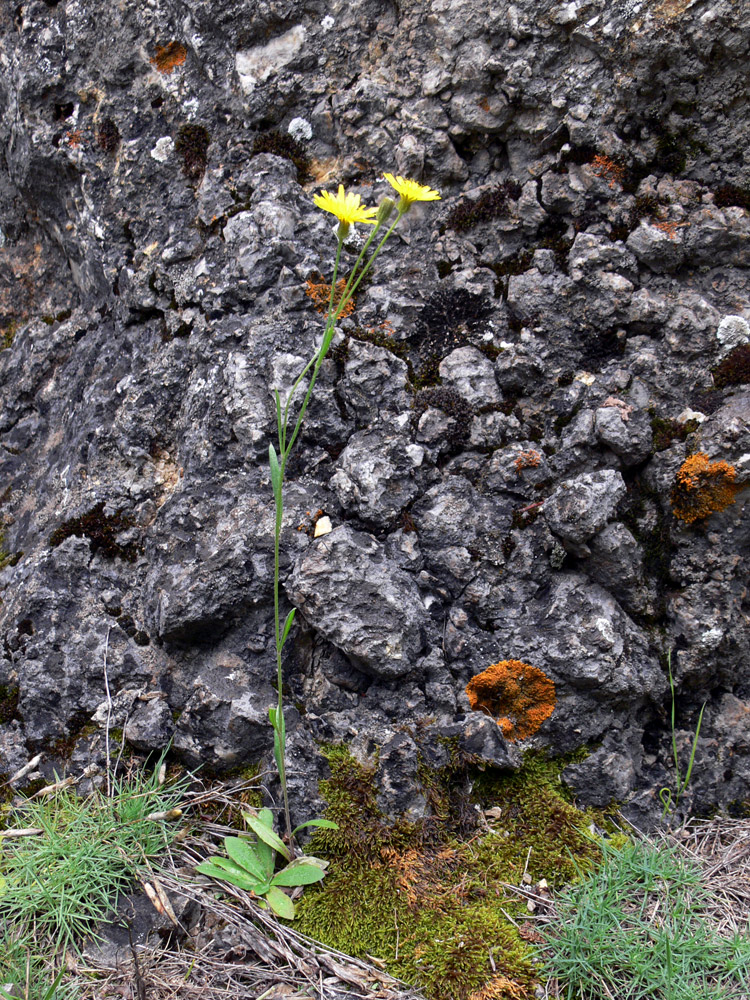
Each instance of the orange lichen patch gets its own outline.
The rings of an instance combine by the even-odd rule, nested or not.
[[[724,510],[734,503],[739,487],[735,484],[736,472],[735,468],[724,461],[710,462],[707,453],[697,452],[686,459],[678,471],[671,498],[673,512],[675,516],[689,524]]]
[[[662,221],[655,221],[651,223],[653,227],[665,233],[670,240],[675,240],[677,236],[677,230],[685,225],[685,223],[679,223],[675,221],[667,220]]]
[[[308,278],[306,292],[307,296],[312,299],[318,312],[324,314],[328,312],[331,290],[331,286],[323,281],[317,282],[312,278]],[[337,282],[333,305],[337,307],[341,300],[346,284],[345,278]],[[354,311],[355,305],[354,300],[349,300],[341,313],[341,318],[347,317]]]
[[[165,46],[157,46],[155,55],[149,60],[161,74],[170,75],[175,68],[185,63],[187,55],[187,50],[183,45],[176,41],[172,41]]]
[[[591,164],[593,173],[602,178],[608,181],[610,188],[614,188],[616,184],[622,184],[625,175],[625,171],[624,167],[618,164],[604,154],[597,154]]]
[[[537,668],[517,660],[504,660],[491,666],[471,679],[466,690],[472,710],[485,712],[496,720],[506,739],[512,742],[528,738],[535,733],[552,713],[556,703],[554,681]]]
[[[83,143],[83,133],[79,130],[75,130],[66,133],[65,138],[66,144],[74,148],[80,147]]]
[[[526,1000],[529,995],[528,988],[502,975],[495,975],[481,990],[472,992],[466,1000]]]
[[[517,474],[521,474],[522,470],[526,468],[535,468],[539,466],[541,461],[541,454],[534,449],[520,452],[516,458],[514,464]]]

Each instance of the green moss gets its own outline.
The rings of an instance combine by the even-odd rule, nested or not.
[[[2,331],[0,331],[0,349],[7,349],[11,347],[18,328],[18,323],[16,319],[11,319]]]
[[[388,825],[377,806],[373,769],[357,763],[344,747],[324,747],[332,776],[320,786],[328,805],[327,816],[339,822],[339,831],[318,831],[309,849],[330,859],[329,873],[321,886],[308,888],[300,904],[296,927],[306,934],[353,955],[380,958],[390,972],[420,988],[429,1000],[466,1000],[475,990],[507,980],[508,997],[533,996],[536,977],[532,951],[517,931],[526,914],[525,902],[502,884],[520,885],[525,871],[535,882],[545,877],[550,885],[561,885],[593,867],[601,852],[587,831],[592,817],[577,810],[565,797],[558,774],[571,758],[555,761],[528,754],[520,771],[510,774],[493,769],[476,771],[453,740],[441,746],[443,765],[437,769],[421,758],[417,770],[434,815],[419,823]],[[477,825],[481,815],[475,807],[492,812],[486,817],[490,827]],[[466,791],[473,786],[470,802]]]
[[[5,535],[4,530],[0,529],[0,571],[8,566],[14,566],[19,562],[23,555],[22,551],[12,553],[7,550],[5,546]]]

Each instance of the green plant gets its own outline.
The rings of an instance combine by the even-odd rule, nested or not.
[[[70,989],[61,985],[64,971],[61,967],[55,976],[37,953],[34,939],[31,934],[19,935],[7,931],[0,933],[0,1000],[18,1000],[22,996],[31,1000],[60,1000],[69,995]]]
[[[81,938],[94,932],[96,923],[108,915],[118,895],[128,890],[153,859],[169,846],[172,827],[163,820],[182,815],[176,807],[182,796],[182,782],[165,788],[158,781],[159,764],[150,778],[139,774],[130,782],[117,778],[113,781],[111,797],[98,792],[87,798],[79,798],[69,787],[45,798],[30,800],[11,811],[5,825],[39,830],[38,835],[3,838],[3,853],[0,857],[0,876],[4,881],[0,893],[0,924],[22,938],[33,927],[36,946],[46,943],[50,954],[58,954],[69,947],[76,948]]]
[[[638,841],[616,848],[603,844],[604,858],[602,865],[556,897],[557,920],[546,928],[545,966],[549,977],[556,977],[562,987],[560,995],[568,1000],[598,1000],[602,997],[616,997],[620,1000],[727,1000],[738,997],[750,971],[750,942],[745,938],[722,939],[707,922],[709,896],[697,868],[682,858],[676,849]]]
[[[277,423],[277,448],[269,444],[269,462],[275,506],[274,551],[274,630],[276,654],[278,700],[276,706],[269,709],[269,716],[274,732],[274,755],[282,788],[286,831],[289,847],[293,853],[294,835],[291,827],[285,767],[286,730],[283,708],[282,654],[294,620],[295,608],[288,613],[282,627],[280,617],[279,583],[280,539],[283,516],[283,487],[286,468],[305,416],[321,366],[330,348],[338,319],[342,316],[360,284],[400,220],[407,213],[414,202],[439,200],[439,193],[410,180],[386,174],[385,178],[400,196],[398,204],[386,197],[378,209],[361,205],[359,195],[346,193],[342,184],[335,196],[327,191],[313,197],[318,207],[339,219],[338,240],[325,327],[320,346],[298,375],[283,404],[278,389],[274,388]],[[353,223],[364,223],[373,227],[336,302],[338,270],[343,245]],[[293,427],[290,431],[291,402],[309,374],[309,383]],[[369,257],[367,253],[376,236],[396,209],[396,218]]]
[[[701,707],[687,768],[683,779],[677,747],[675,726],[676,712],[675,686],[671,665],[671,649],[667,655],[668,675],[671,694],[671,719],[672,747],[675,770],[675,791],[673,803],[672,790],[666,787],[662,788],[659,793],[664,809],[662,818],[666,817],[679,803],[680,799],[688,787],[692,773],[702,721],[706,703]]]
[[[226,837],[223,842],[229,858],[215,856],[195,867],[196,871],[216,879],[226,881],[263,898],[277,915],[288,920],[295,919],[294,902],[283,892],[281,887],[296,887],[315,883],[324,877],[326,864],[317,858],[302,856],[293,858],[290,850],[273,830],[273,815],[269,809],[265,808],[256,813],[242,812],[243,817],[255,835],[255,840],[245,837]],[[293,835],[304,826],[336,828],[336,823],[317,818],[293,830]],[[281,855],[288,863],[275,874],[276,854]],[[258,905],[265,906],[262,900]]]

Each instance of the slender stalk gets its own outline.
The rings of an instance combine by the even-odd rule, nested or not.
[[[272,463],[272,480],[274,461],[278,461],[277,480],[274,488],[275,502],[274,558],[274,625],[277,677],[277,701],[275,709],[269,710],[274,731],[274,752],[282,789],[286,835],[290,851],[294,854],[294,839],[291,823],[286,775],[285,746],[286,739],[283,700],[282,654],[290,623],[289,617],[283,629],[280,620],[280,540],[283,518],[283,486],[287,462],[301,429],[320,369],[330,347],[336,322],[403,214],[399,212],[396,218],[355,280],[355,275],[382,224],[377,224],[364,244],[345,286],[340,302],[335,307],[335,290],[344,236],[340,230],[335,260],[328,311],[323,337],[319,348],[296,379],[282,408],[277,390],[276,394],[277,428],[279,455]],[[292,399],[312,368],[309,383],[290,437],[288,431]]]
[[[334,321],[339,318],[342,310],[345,306],[350,301],[361,281],[372,265],[387,240],[404,214],[403,212],[399,212],[395,220],[379,243],[367,264],[364,268],[349,292],[344,294],[334,317]],[[359,258],[363,255],[368,244],[366,244]],[[371,234],[371,238],[375,236],[375,231]]]

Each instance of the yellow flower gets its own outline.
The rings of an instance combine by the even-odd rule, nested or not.
[[[344,185],[339,185],[338,193],[334,195],[328,191],[324,191],[313,197],[314,204],[321,209],[332,214],[348,229],[349,225],[356,223],[374,224],[377,209],[367,207],[361,204],[359,194],[345,193]]]
[[[413,203],[419,201],[430,201],[441,200],[440,194],[427,186],[400,176],[395,177],[389,173],[385,173],[384,178],[395,190],[400,196],[399,213],[407,212]]]

